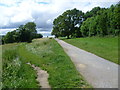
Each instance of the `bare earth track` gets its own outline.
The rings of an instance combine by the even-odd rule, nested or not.
[[[47,73],[48,72],[41,69],[40,68],[30,64],[31,63],[26,63],[28,64],[32,67],[33,67],[36,72],[37,70],[37,79],[35,79],[39,82],[39,86],[41,86],[41,88],[51,88],[48,81],[49,74]]]
[[[68,55],[71,59],[72,61],[75,65],[77,69],[85,78],[94,88],[118,88],[118,69],[119,65],[116,64],[104,59],[93,54],[85,51],[76,47],[65,42],[61,40],[57,39],[55,40],[62,46],[64,50]]]

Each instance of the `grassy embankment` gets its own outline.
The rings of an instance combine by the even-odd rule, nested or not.
[[[119,63],[118,60],[118,37],[88,37],[86,38],[82,38],[70,39],[66,39],[64,38],[63,40],[79,48],[83,49],[87,51],[95,54],[108,60],[118,64]]]
[[[27,43],[13,44],[4,45],[3,48],[3,72],[4,70],[3,77],[3,81],[4,87],[16,87],[21,88],[19,87],[28,88],[35,88],[39,87],[37,81],[35,80],[36,78],[36,72],[28,65],[25,63],[29,62],[47,71],[49,75],[49,84],[50,84],[52,88],[75,88],[73,87],[84,88],[91,87],[83,78],[78,72],[70,59],[65,53],[63,49],[61,47],[55,40],[51,39],[35,39],[37,40],[33,40],[33,42],[28,44]]]
[[[39,86],[35,83],[37,83],[35,79],[37,76],[35,71],[28,65],[24,62],[23,57],[22,59],[18,52],[18,45],[20,44],[5,44],[7,45],[3,45],[2,48],[2,53],[3,53],[2,57],[3,69],[2,78],[3,88],[28,88],[28,87],[31,88],[37,87]]]

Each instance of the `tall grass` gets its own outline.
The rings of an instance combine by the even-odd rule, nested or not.
[[[33,88],[38,87],[38,86],[35,79],[36,77],[36,73],[30,66],[23,62],[22,63],[22,59],[19,55],[17,51],[18,51],[17,48],[17,46],[13,45],[14,46],[9,48],[8,49],[9,45],[4,45],[7,46],[7,49],[3,50],[3,56],[2,54],[3,58],[2,56],[3,62],[2,61],[3,65],[2,81],[3,85],[1,86],[4,88]]]

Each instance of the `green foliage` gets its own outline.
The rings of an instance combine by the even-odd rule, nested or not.
[[[24,27],[28,29],[33,33],[37,33],[36,28],[36,24],[33,22],[29,22],[25,24]]]
[[[16,40],[15,39],[13,35],[16,34],[12,31],[13,32],[8,32],[6,36],[5,36],[3,40],[5,44],[6,43],[12,43]]]
[[[42,38],[44,36],[41,34],[36,34],[35,33],[34,38]]]
[[[89,36],[97,36],[95,35],[99,36],[112,35],[117,36],[115,35],[119,35],[120,31],[120,26],[119,28],[120,24],[120,19],[119,15],[120,17],[119,11],[120,13],[120,4],[118,3],[117,5],[113,6],[113,4],[110,8],[104,9],[106,8],[99,8],[101,9],[97,8],[93,8],[89,13],[94,13],[92,14],[94,15],[89,16],[89,15],[88,16],[84,22],[83,23],[80,29],[80,30],[82,33],[82,34],[84,37]],[[88,13],[87,11],[87,13],[84,15],[87,15]],[[96,12],[93,12],[94,11]]]
[[[88,27],[90,24],[90,18],[87,19],[87,20],[82,23],[81,30],[82,36],[86,37],[87,36],[89,35],[88,31],[89,33],[89,27]]]
[[[97,15],[95,14],[97,14],[100,9],[101,11],[101,8],[99,7],[94,7],[91,11],[87,11],[85,15],[84,16],[85,21],[86,19],[92,17]]]
[[[32,39],[35,38],[35,37],[37,33],[36,28],[36,24],[33,22],[28,22],[28,23],[24,25],[24,28],[30,31],[31,33],[31,37]]]
[[[61,15],[54,20],[53,25],[54,25],[53,28],[52,35],[55,35],[56,37],[63,36],[67,36],[67,38],[70,38],[70,34],[72,38],[73,37],[80,37],[81,35],[79,28],[82,22],[82,20],[84,13],[83,12],[76,9],[71,9],[73,10],[68,10],[66,11]]]
[[[29,22],[24,25],[19,26],[19,28],[11,32],[9,32],[4,36],[2,40],[3,40],[3,43],[7,43],[20,42],[31,42],[32,40],[32,39],[36,38],[40,38],[44,37],[40,34],[37,34],[36,28],[36,24],[33,22]]]
[[[25,63],[24,62],[24,61],[19,55],[17,51],[18,51],[17,48],[18,48],[17,46],[13,44],[12,47],[9,45],[7,45],[3,46],[3,55],[2,60],[3,58],[2,62],[3,66],[2,79],[2,88],[34,88],[38,87],[37,83],[35,79],[36,77],[36,73],[30,66]]]
[[[28,29],[23,26],[19,27],[19,41],[22,42],[31,42],[32,38],[31,34],[32,32]]]
[[[79,48],[83,49],[87,51],[95,54],[106,59],[115,63],[119,64],[118,59],[118,37],[114,37],[110,36],[106,37],[95,37],[97,36],[93,37],[80,38],[74,39],[65,39],[63,40]]]
[[[85,13],[84,13],[81,11],[74,9],[65,11],[65,12],[54,20],[53,25],[54,25],[53,28],[52,35],[55,35],[57,37],[65,37],[69,38],[70,36],[73,37],[80,37],[84,36],[82,37],[93,36],[100,36],[113,35],[115,36],[120,34],[120,12],[119,14],[120,10],[120,3],[119,3],[115,5],[111,5],[111,7],[109,8],[104,8],[96,7],[92,9],[92,10]]]
[[[120,3],[118,3],[115,8],[114,11],[115,20],[116,26],[115,25],[116,29],[119,29],[120,30]],[[120,33],[120,31],[118,32]]]

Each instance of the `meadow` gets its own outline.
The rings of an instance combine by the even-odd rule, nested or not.
[[[80,38],[76,38],[70,39],[60,38],[66,42],[71,44],[81,49],[85,50],[94,54],[96,54],[96,55],[108,60],[117,64],[119,64],[118,59],[118,36],[114,37],[110,36],[103,37],[99,37],[95,36],[97,37],[92,37]]]
[[[30,62],[30,63],[35,65],[48,72],[49,76],[48,80],[51,87],[54,88],[91,88],[92,86],[88,84],[86,80],[83,77],[76,69],[74,65],[70,59],[66,54],[60,45],[53,39],[45,38],[47,39],[35,39],[31,42],[33,43],[18,43],[8,44],[2,45],[2,54],[3,71],[2,76],[3,74],[2,80],[3,78],[2,84],[3,82],[3,88],[40,88],[36,79],[37,78],[36,71],[34,71],[32,67],[31,67],[26,63]]]

